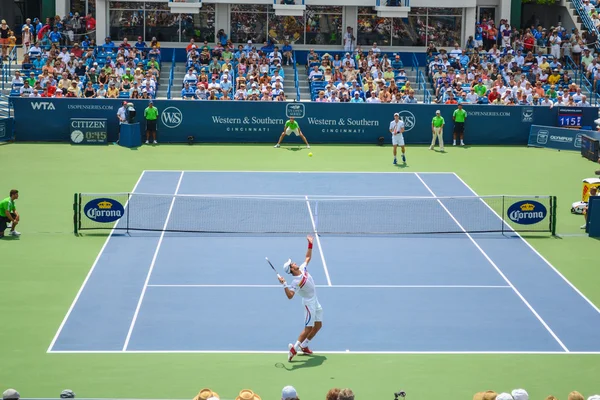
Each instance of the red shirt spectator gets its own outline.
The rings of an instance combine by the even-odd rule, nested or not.
[[[71,53],[77,58],[81,58],[83,54],[83,50],[81,48],[78,43],[75,43],[73,48],[71,49]]]
[[[86,18],[86,30],[89,32],[95,30],[96,26],[96,21],[93,17],[91,13],[90,12]]]
[[[535,41],[534,37],[530,34],[528,34],[526,38],[524,40],[524,47],[526,51],[533,51]]]
[[[500,94],[498,93],[496,88],[494,87],[490,93],[489,92],[488,99],[490,103],[492,103],[498,98],[500,97]]]

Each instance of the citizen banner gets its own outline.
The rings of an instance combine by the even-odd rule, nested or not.
[[[108,132],[107,123],[107,119],[103,118],[71,118],[70,123],[70,139],[72,144],[91,144],[95,145],[100,144],[107,144]]]

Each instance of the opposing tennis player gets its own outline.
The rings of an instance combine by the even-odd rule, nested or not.
[[[394,158],[393,163],[395,166],[397,163],[397,147],[400,146],[401,148],[401,155],[403,163],[406,164],[405,148],[405,144],[403,134],[405,129],[405,125],[403,121],[399,118],[399,113],[394,113],[394,120],[391,121],[389,128],[390,133],[392,134],[393,154]]]
[[[302,132],[297,121],[296,122],[294,117],[290,117],[290,119],[285,123],[284,130],[280,136],[279,140],[274,147],[279,148],[285,136],[289,136],[293,133],[298,136],[303,140],[307,147],[307,149],[310,149],[310,146],[306,138]]]
[[[310,354],[314,353],[309,349],[309,342],[312,340],[322,327],[322,317],[323,311],[317,297],[315,284],[312,276],[308,273],[307,268],[312,256],[313,240],[313,236],[307,236],[308,243],[308,247],[304,263],[298,265],[290,259],[283,266],[285,272],[293,276],[292,284],[288,285],[282,276],[278,279],[284,286],[285,293],[288,299],[292,299],[296,293],[302,297],[302,301],[305,308],[305,328],[300,334],[295,344],[289,344],[288,361],[291,361],[297,352],[301,351],[305,354]]]

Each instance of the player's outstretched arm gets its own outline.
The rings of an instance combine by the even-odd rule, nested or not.
[[[310,235],[307,236],[308,243],[308,247],[305,260],[305,264],[308,266],[312,257],[313,239],[314,238]]]

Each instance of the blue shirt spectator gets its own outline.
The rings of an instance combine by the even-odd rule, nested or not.
[[[105,43],[102,45],[102,49],[106,52],[111,52],[114,50],[115,46],[110,37],[108,37],[105,39]]]
[[[147,46],[145,42],[143,40],[141,36],[140,36],[134,46],[139,50],[141,51],[145,49]]]
[[[194,98],[195,96],[195,91],[187,82],[181,92],[182,99],[190,98]]]
[[[53,43],[59,43],[61,38],[61,34],[58,32],[58,28],[56,27],[55,26],[53,30],[49,35],[50,41]]]

